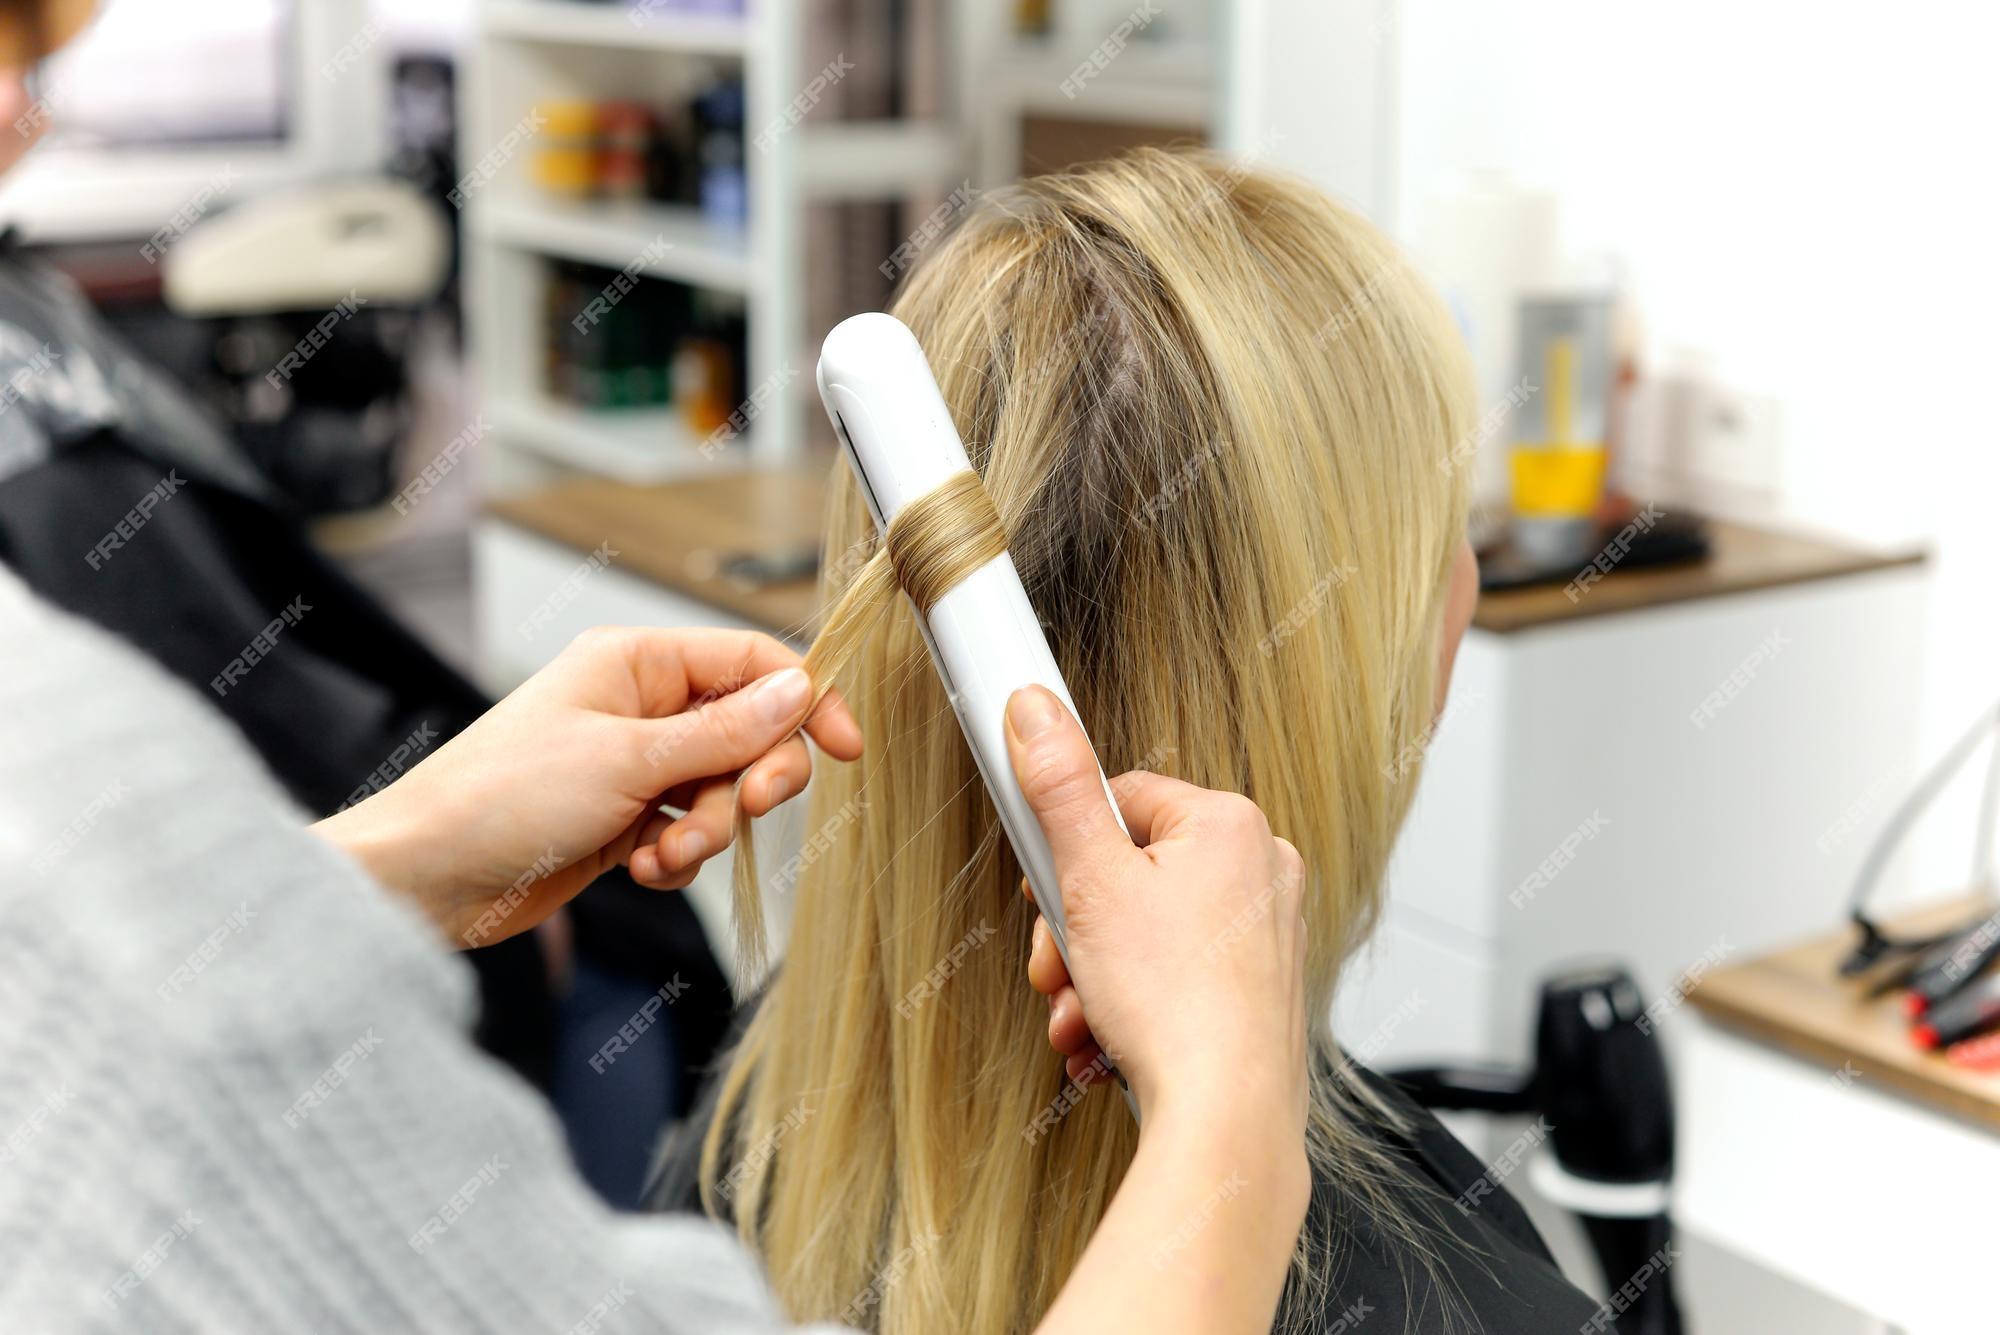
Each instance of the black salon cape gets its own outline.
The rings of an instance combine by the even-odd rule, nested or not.
[[[1315,1179],[1307,1226],[1337,1238],[1338,1266],[1325,1301],[1309,1327],[1320,1335],[1360,1331],[1368,1335],[1565,1335],[1585,1329],[1617,1335],[1613,1317],[1565,1279],[1524,1210],[1503,1187],[1480,1192],[1467,1214],[1454,1202],[1487,1173],[1486,1166],[1433,1115],[1385,1078],[1351,1062],[1349,1069],[1406,1121],[1407,1138],[1373,1126],[1373,1133],[1408,1170],[1399,1202],[1408,1216],[1421,1222],[1439,1250],[1442,1285],[1432,1286],[1420,1261],[1403,1253],[1335,1183]],[[673,1136],[647,1195],[648,1209],[699,1213],[699,1150],[715,1108],[716,1081],[711,1082],[692,1120]]]

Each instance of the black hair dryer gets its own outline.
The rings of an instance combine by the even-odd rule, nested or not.
[[[1550,1127],[1548,1138],[1553,1157],[1532,1178],[1539,1193],[1577,1214],[1613,1294],[1630,1303],[1616,1319],[1620,1335],[1681,1335],[1682,1323],[1672,1287],[1673,1234],[1667,1210],[1673,1159],[1674,1114],[1666,1067],[1657,1034],[1630,973],[1617,966],[1578,970],[1543,983],[1537,1029],[1534,1098]]]
[[[1390,1073],[1416,1098],[1430,1108],[1536,1115],[1547,1119],[1549,1155],[1529,1163],[1529,1176],[1538,1194],[1576,1214],[1601,1267],[1619,1335],[1682,1335],[1683,1325],[1673,1286],[1674,1241],[1667,1200],[1673,1155],[1674,1116],[1669,1081],[1657,1033],[1630,972],[1614,964],[1577,969],[1546,980],[1541,988],[1533,1072],[1483,1067],[1430,1067]]]

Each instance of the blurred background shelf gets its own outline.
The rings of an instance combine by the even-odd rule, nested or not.
[[[1006,97],[1020,110],[1080,120],[1112,120],[1206,127],[1215,110],[1214,55],[1209,49],[1131,49],[1086,81],[1071,82],[1078,68],[1066,52],[1053,49],[1045,41],[1023,39],[997,72],[1007,87]]]
[[[573,0],[487,0],[482,17],[487,31],[499,37],[708,55],[743,55],[749,44],[750,27],[745,18],[676,12],[664,7],[650,8],[643,3],[588,4]]]
[[[644,258],[646,262],[636,272],[725,291],[747,292],[753,281],[748,234],[743,229],[710,222],[692,207],[641,203],[576,202],[550,198],[527,197],[474,203],[471,218],[475,230],[483,237],[533,252],[621,270]]]
[[[877,200],[921,185],[949,191],[970,173],[969,148],[958,127],[945,123],[890,121],[862,121],[801,128],[800,188],[816,202],[845,199]]]
[[[461,162],[482,170],[466,206],[465,282],[470,338],[479,378],[502,402],[484,476],[489,497],[585,474],[642,482],[686,475],[691,464],[659,442],[673,438],[675,414],[638,409],[608,415],[556,403],[551,347],[569,339],[555,284],[592,294],[598,279],[572,266],[600,268],[608,297],[622,271],[686,286],[691,309],[736,331],[726,394],[757,422],[748,442],[715,462],[786,468],[806,458],[818,414],[808,389],[816,333],[844,314],[881,304],[891,279],[875,272],[900,241],[977,172],[956,91],[990,45],[1000,12],[967,16],[934,5],[926,38],[882,46],[888,34],[815,5],[752,0],[739,15],[703,14],[644,0],[483,0],[472,13],[476,39],[462,94]],[[575,134],[561,117],[529,136],[518,128],[538,112],[591,104],[662,109],[674,115],[720,83],[740,87],[740,222],[719,221],[702,207],[558,193],[545,185],[538,166],[552,154],[575,153]],[[705,203],[712,160],[706,143],[679,146],[700,168]],[[645,193],[661,191],[649,160]],[[609,338],[593,326],[576,340]],[[678,369],[668,392],[686,392]]]
[[[628,483],[657,483],[712,475],[739,467],[748,447],[745,441],[735,441],[709,458],[702,455],[703,440],[692,433],[678,411],[670,408],[645,408],[590,410],[526,394],[493,397],[489,413],[494,429],[508,442],[567,468]]]

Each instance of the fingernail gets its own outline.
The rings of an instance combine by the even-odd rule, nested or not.
[[[809,693],[809,683],[806,673],[798,668],[788,668],[762,679],[753,689],[751,703],[758,714],[765,722],[775,725],[792,720],[805,708]]]
[[[788,799],[792,794],[791,786],[788,779],[782,775],[771,780],[767,787],[767,804],[773,808]]]
[[[1043,688],[1029,687],[1015,692],[1009,701],[1008,714],[1016,735],[1023,741],[1031,740],[1059,722],[1060,706],[1053,696]]]
[[[708,843],[706,836],[698,831],[689,831],[680,837],[678,844],[678,862],[683,868],[692,864],[702,858],[707,851]]]

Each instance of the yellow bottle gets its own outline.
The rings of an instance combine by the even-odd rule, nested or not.
[[[1595,514],[1605,487],[1610,381],[1610,299],[1602,297],[1523,300],[1521,304],[1520,354],[1524,381],[1539,388],[1515,416],[1516,438],[1510,455],[1515,545],[1530,560],[1555,563],[1589,555]]]

